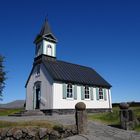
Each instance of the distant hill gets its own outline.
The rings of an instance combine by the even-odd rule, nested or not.
[[[140,107],[140,102],[137,102],[133,101],[131,102],[127,102],[130,106],[131,107]],[[112,103],[113,108],[114,107],[117,107],[121,104],[119,103]]]
[[[23,108],[24,106],[25,100],[17,100],[4,104],[0,104],[0,108],[10,108],[8,109],[12,108],[10,109],[15,108]]]

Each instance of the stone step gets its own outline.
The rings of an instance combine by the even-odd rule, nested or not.
[[[42,111],[38,110],[29,110],[25,112],[21,115],[24,116],[41,116],[45,115]]]

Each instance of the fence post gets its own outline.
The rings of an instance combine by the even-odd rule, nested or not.
[[[87,133],[87,118],[86,105],[82,102],[80,102],[76,104],[75,107],[76,111],[75,116],[76,121],[77,133],[79,134],[83,134]]]
[[[136,117],[135,119],[134,112],[130,109],[129,108],[129,104],[125,103],[121,103],[119,107],[120,107],[120,124],[122,129],[128,130],[132,130],[135,126],[136,122]]]

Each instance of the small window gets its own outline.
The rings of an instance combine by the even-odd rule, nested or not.
[[[99,88],[99,99],[103,99],[103,89],[101,88]]]
[[[40,65],[37,65],[36,70],[36,74],[37,76],[40,75]]]
[[[49,43],[48,48],[52,48],[50,44]]]
[[[85,99],[89,99],[89,87],[87,86],[85,86]]]
[[[68,84],[67,87],[67,98],[73,98],[73,95],[72,84]]]
[[[47,48],[48,50],[48,55],[52,56],[52,46],[50,44],[46,47],[49,47]]]

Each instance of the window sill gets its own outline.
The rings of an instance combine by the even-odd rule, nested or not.
[[[91,101],[90,97],[89,99],[83,99],[86,101]]]
[[[102,102],[106,101],[104,99],[99,99],[98,101]]]
[[[74,100],[74,98],[66,98],[66,100]]]

